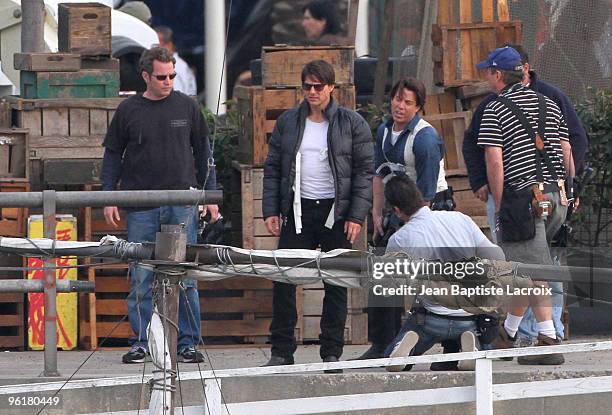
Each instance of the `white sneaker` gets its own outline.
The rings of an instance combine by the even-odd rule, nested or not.
[[[389,357],[391,358],[400,357],[407,357],[417,343],[419,338],[417,333],[413,331],[407,331],[403,337],[400,342],[398,342],[391,353]],[[406,365],[390,365],[386,366],[386,370],[390,372],[400,372],[404,369]]]
[[[470,331],[465,331],[467,332],[463,332],[460,338],[461,348],[461,352],[471,352],[478,351],[476,344],[476,339],[474,333]],[[472,360],[462,360],[458,362],[458,370],[463,371],[475,371],[475,360],[471,359]]]

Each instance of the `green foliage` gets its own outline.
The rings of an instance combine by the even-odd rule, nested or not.
[[[390,108],[389,103],[385,103],[380,107],[371,103],[367,105],[359,107],[357,111],[368,123],[372,131],[373,138],[375,137],[377,129],[384,120],[390,118]]]
[[[202,106],[202,112],[207,122],[210,132],[211,146],[214,146],[214,155],[216,166],[217,179],[223,186],[223,188],[227,188],[231,177],[231,164],[235,157],[235,152],[237,145],[239,133],[239,126],[238,122],[239,116],[235,99],[226,102],[227,110],[225,114],[218,116],[209,109]]]

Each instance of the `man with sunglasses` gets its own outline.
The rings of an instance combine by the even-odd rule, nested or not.
[[[157,47],[143,52],[140,61],[140,72],[147,86],[145,93],[128,98],[119,105],[111,122],[104,141],[105,152],[101,176],[104,190],[116,190],[118,183],[121,190],[185,190],[197,187],[212,190],[216,189],[215,170],[207,168],[212,160],[208,128],[198,105],[192,98],[173,90],[173,80],[176,75],[174,66],[175,60],[168,50]],[[130,208],[127,212],[128,240],[132,242],[154,242],[162,224],[185,224],[188,243],[196,243],[197,221],[197,206],[189,206],[163,206],[155,208]],[[153,272],[138,266],[130,266],[130,293],[128,297],[128,314],[132,329],[136,336],[130,340],[132,348],[122,359],[124,363],[144,363],[147,352],[147,329],[152,313],[151,285],[153,280]],[[203,362],[203,355],[195,349],[200,341],[200,309],[196,280],[184,280],[184,290],[180,292],[178,352],[182,362]],[[110,206],[104,208],[105,221],[116,228],[121,218],[117,207]],[[209,210],[214,221],[219,217],[218,206],[210,205],[204,208]]]
[[[335,79],[333,67],[325,61],[317,60],[309,63],[303,68],[302,77],[304,100],[298,107],[286,111],[278,118],[269,143],[269,151],[264,170],[262,210],[268,232],[280,238],[278,248],[293,248],[330,250],[340,248],[350,248],[360,232],[363,223],[371,207],[374,155],[371,131],[365,120],[354,111],[339,106],[332,96]],[[273,300],[273,319],[271,325],[272,357],[266,365],[280,365],[293,364],[296,347],[294,332],[297,321],[295,285],[274,281]],[[325,283],[325,294],[321,319],[320,354],[324,362],[337,362],[342,353],[344,344],[344,331],[347,314],[347,292],[345,288]]]

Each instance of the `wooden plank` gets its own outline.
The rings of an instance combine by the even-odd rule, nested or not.
[[[336,84],[353,84],[354,72],[354,46],[323,46],[285,47],[273,46],[262,48],[262,86],[267,87],[301,87],[301,73],[304,66],[310,61],[322,59],[330,63],[334,68],[335,72]]]
[[[253,224],[252,229],[253,227],[253,236],[271,236],[267,229],[267,228],[263,219],[254,219],[252,218],[251,220]]]
[[[82,108],[115,110],[121,102],[125,99],[124,97],[106,98],[80,98],[76,99],[72,98],[60,99],[25,99],[23,98],[10,96],[4,98],[10,103],[12,108],[19,111],[28,110],[48,108]]]
[[[68,136],[69,132],[68,109],[63,109],[60,108],[56,109],[42,109],[42,136]]]
[[[208,290],[271,290],[273,286],[272,281],[260,278],[240,277],[233,277],[231,278],[226,278],[221,280],[215,281],[200,282],[198,285],[199,289]]]
[[[494,21],[494,0],[481,0],[482,14],[482,22],[490,22]]]
[[[460,71],[462,79],[469,79],[473,78],[475,69],[472,64],[472,35],[471,31],[460,31]],[[472,23],[472,0],[460,0],[460,23]]]
[[[25,111],[19,111],[17,115],[17,121],[18,127],[24,128],[29,130],[30,137],[38,136],[42,135],[42,112],[38,109],[39,110]]]
[[[101,148],[104,139],[104,135],[97,134],[95,135],[89,135],[69,136],[59,135],[39,136],[35,136],[30,139],[30,148],[38,149],[45,148],[60,148],[65,147],[69,150],[78,147],[88,147]]]
[[[506,22],[510,20],[509,10],[508,5],[508,1],[506,0],[497,0],[498,21],[502,22]]]
[[[253,249],[274,250],[278,248],[278,237],[270,236],[265,237],[253,237]]]
[[[201,329],[203,337],[204,336],[269,336],[269,330],[271,319],[260,319],[256,320],[237,320],[223,321],[225,320],[215,321],[205,320],[201,322]]]
[[[98,315],[123,316],[127,314],[128,310],[127,301],[124,299],[96,299],[97,316]]]
[[[253,197],[254,187],[252,181],[252,170],[243,170],[241,173],[241,214],[242,220],[241,219],[242,228],[242,247],[248,249],[253,249],[254,245],[253,210],[252,212],[253,204]]]
[[[81,68],[84,69],[109,70],[120,71],[120,63],[119,59],[112,58],[98,59],[89,59],[83,58],[85,59],[81,59]]]
[[[108,122],[106,110],[100,109],[90,109],[90,134],[102,134],[102,135],[106,134]]]
[[[458,99],[468,99],[481,96],[485,96],[491,94],[492,92],[488,82],[478,82],[469,85],[461,86],[456,88],[456,94]]]
[[[325,293],[324,289],[323,288],[319,289],[304,289],[302,292],[303,303],[302,307],[302,314],[305,316],[321,316],[322,312],[323,301]]]
[[[452,0],[438,0],[438,14],[437,23],[440,25],[454,23],[451,19],[452,11]]]
[[[126,277],[110,277],[106,276],[104,277],[98,277],[95,279],[96,283],[96,287],[95,289],[96,293],[118,293],[123,292],[127,294],[130,290],[130,286],[129,282]]]
[[[90,134],[89,127],[89,110],[80,108],[70,108],[69,111],[69,136],[87,136]]]
[[[14,53],[14,67],[16,70],[35,71],[49,72],[52,71],[77,71],[81,69],[81,59],[79,54],[65,53]]]
[[[113,338],[128,338],[133,335],[133,333],[129,322],[125,321],[121,322],[97,322],[96,324],[97,334],[98,338],[104,338],[108,337]],[[84,327],[87,331],[89,325],[85,323]]]
[[[0,315],[0,327],[10,327],[19,326],[23,324],[23,315],[18,314],[16,315],[9,315],[3,314],[5,315]]]
[[[266,293],[266,296],[262,297],[256,297],[253,295],[256,291],[248,290],[250,291],[244,293],[244,295],[250,294],[252,298],[238,297],[200,297],[200,305],[202,313],[272,313],[272,292]]]
[[[70,159],[77,158],[103,158],[104,148],[100,147],[68,148],[30,148],[30,160],[37,159],[64,158]]]

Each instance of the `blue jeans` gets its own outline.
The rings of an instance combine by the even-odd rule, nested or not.
[[[163,207],[140,211],[134,211],[127,214],[128,240],[132,242],[155,242],[156,233],[160,231],[162,224],[186,224],[187,243],[194,244],[197,240],[197,206],[164,206]],[[136,336],[130,339],[130,344],[147,348],[147,330],[152,314],[153,305],[151,288],[154,277],[154,273],[149,269],[136,265],[130,265],[130,293],[127,299],[128,307],[128,316],[132,329]],[[201,340],[199,299],[196,280],[183,280],[184,290],[181,290],[179,300],[179,332],[177,344],[179,352],[185,348],[197,345]]]
[[[406,332],[413,331],[417,333],[419,337],[418,341],[410,354],[412,356],[418,356],[423,354],[436,344],[445,340],[451,340],[460,341],[460,337],[463,332],[470,331],[475,332],[476,328],[476,322],[467,320],[454,320],[430,314],[424,315],[424,324],[421,325],[417,324],[417,318],[415,314],[411,314],[408,318],[395,338],[387,347],[385,351],[385,356],[389,357],[394,348],[402,339]]]
[[[561,320],[563,311],[563,284],[560,282],[549,282],[549,286],[553,289],[552,302],[552,313],[553,321],[557,334],[560,338],[564,338],[564,326]],[[528,307],[519,326],[518,336],[525,339],[537,338],[538,332],[535,327],[536,320],[531,307]],[[487,216],[491,234],[492,242],[497,244],[497,240],[495,232],[495,208],[492,195],[490,192],[487,201]]]

